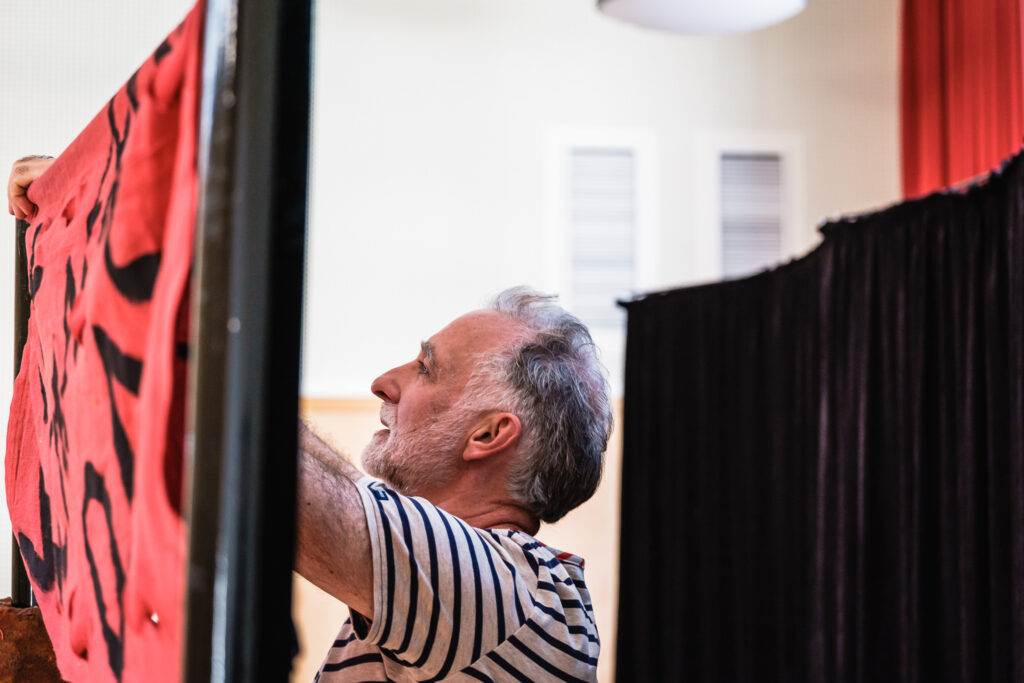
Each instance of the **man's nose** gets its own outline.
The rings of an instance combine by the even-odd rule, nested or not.
[[[398,403],[401,392],[397,376],[400,368],[393,368],[375,379],[371,384],[371,392],[386,402],[393,403]]]

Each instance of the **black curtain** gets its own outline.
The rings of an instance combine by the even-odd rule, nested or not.
[[[1018,156],[984,184],[965,193],[936,195],[823,227],[824,241],[810,256],[751,278],[645,296],[628,304],[617,674],[618,681],[832,681],[843,682],[1024,681],[1024,169]]]

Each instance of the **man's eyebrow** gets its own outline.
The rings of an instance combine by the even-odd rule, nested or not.
[[[422,355],[429,370],[433,371],[437,371],[437,363],[435,350],[435,346],[431,343],[423,340],[420,345]]]

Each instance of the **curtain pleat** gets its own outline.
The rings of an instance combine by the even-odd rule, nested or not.
[[[936,195],[823,227],[824,242],[806,258],[747,279],[653,294],[628,303],[618,661],[618,680],[699,681],[975,682],[1024,680],[1024,210],[1024,170],[1018,157],[985,184],[964,194]]]
[[[901,59],[901,153],[904,195],[913,198],[954,184],[984,172],[1020,146],[1024,135],[1024,68],[1022,64],[1022,21],[1020,0],[902,0]]]

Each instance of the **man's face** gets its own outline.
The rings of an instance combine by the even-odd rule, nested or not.
[[[362,454],[363,465],[369,473],[387,481],[403,493],[429,497],[453,481],[464,464],[461,457],[478,414],[472,407],[453,408],[462,396],[479,358],[491,355],[524,333],[521,325],[494,311],[479,311],[460,317],[421,345],[420,353],[415,360],[392,369],[374,380],[370,389],[384,401],[381,411],[381,421],[387,428],[376,433]]]

